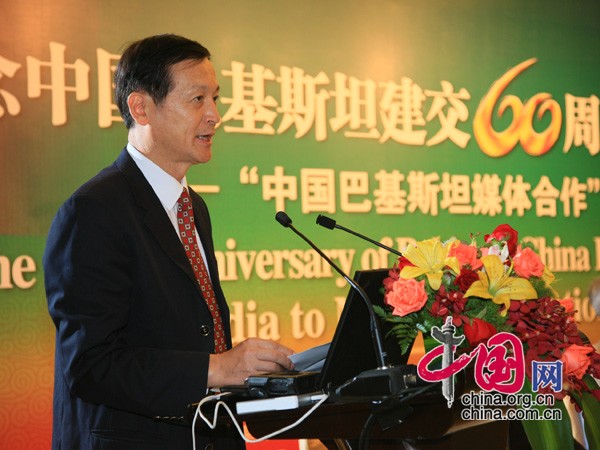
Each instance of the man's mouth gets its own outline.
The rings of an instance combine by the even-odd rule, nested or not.
[[[209,142],[212,140],[213,134],[206,134],[204,135],[198,135],[197,138],[204,141]]]

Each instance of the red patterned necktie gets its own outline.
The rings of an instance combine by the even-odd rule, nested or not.
[[[215,353],[220,353],[227,350],[222,319],[211,282],[199,248],[197,243],[192,204],[189,194],[185,186],[177,204],[177,221],[181,239],[187,256],[193,269],[196,279],[199,285],[206,303],[211,313],[214,327],[214,335]]]

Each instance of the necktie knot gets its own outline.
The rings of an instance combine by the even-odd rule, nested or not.
[[[193,208],[192,207],[191,199],[188,192],[187,188],[184,187],[182,192],[178,200],[177,205],[178,211],[188,211]]]
[[[184,245],[192,243],[192,240],[195,240],[194,217],[191,199],[186,188],[184,188],[177,203],[177,220],[181,238]]]

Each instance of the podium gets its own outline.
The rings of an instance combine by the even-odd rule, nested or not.
[[[460,405],[454,405],[449,409],[444,398],[440,394],[441,400],[435,396],[424,396],[406,404],[382,413],[381,417],[373,416],[372,425],[368,434],[369,449],[387,448],[434,449],[481,449],[484,442],[486,450],[506,450],[508,439],[508,422],[463,421],[460,417]],[[318,439],[329,449],[357,449],[361,434],[370,419],[374,407],[369,403],[359,403],[324,403],[300,425],[276,437],[283,439]],[[242,416],[251,435],[262,436],[282,428],[298,419],[309,408],[305,407],[298,410],[256,413]]]
[[[327,449],[343,450],[358,449],[361,434],[366,435],[369,449],[452,450],[484,449],[489,450],[506,450],[508,442],[509,421],[466,421],[461,419],[462,406],[458,394],[452,407],[448,408],[446,400],[438,390],[434,392],[426,392],[399,403],[389,399],[381,402],[359,401],[337,401],[324,403],[296,427],[274,437],[274,439],[311,439],[320,440]],[[311,408],[306,406],[293,410],[269,411],[235,416],[238,422],[245,422],[248,430],[255,437],[264,436],[292,424]],[[231,419],[226,415],[219,419],[222,425],[231,425]]]

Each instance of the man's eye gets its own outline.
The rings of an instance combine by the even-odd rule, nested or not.
[[[213,100],[216,104],[217,103],[220,97],[221,96],[215,96],[214,98],[213,96]]]
[[[197,96],[193,99],[196,101],[200,102],[204,100],[204,96],[200,95],[202,96]]]

